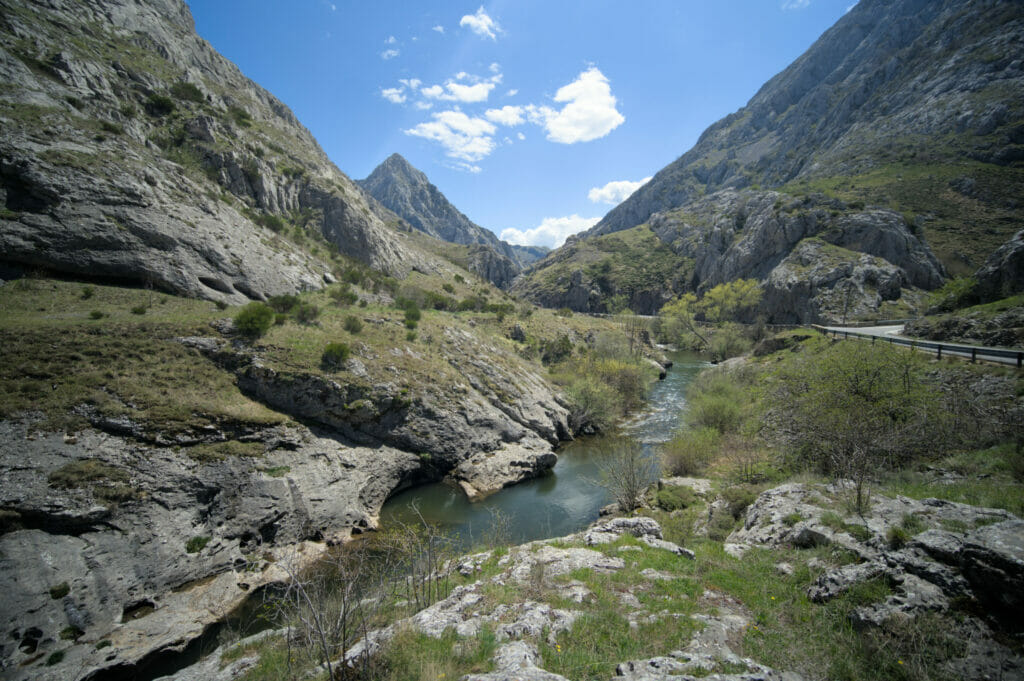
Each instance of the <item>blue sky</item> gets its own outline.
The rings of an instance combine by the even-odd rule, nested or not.
[[[689,149],[707,126],[744,105],[764,82],[787,66],[848,10],[855,0],[628,0],[495,0],[488,2],[428,2],[409,0],[188,0],[199,33],[251,78],[290,106],[339,168],[354,179],[364,178],[391,153],[399,152],[426,175],[470,219],[512,242],[556,246],[570,233],[589,227],[640,183]]]

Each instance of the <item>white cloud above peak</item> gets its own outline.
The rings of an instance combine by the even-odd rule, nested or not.
[[[539,226],[530,229],[522,230],[512,228],[504,229],[500,235],[501,239],[513,245],[538,245],[556,248],[562,245],[569,236],[588,229],[600,221],[599,217],[584,217],[574,214],[569,216],[544,218]]]
[[[500,26],[487,14],[482,5],[474,15],[464,15],[459,22],[459,27],[467,27],[480,37],[489,38],[492,40],[497,40],[497,33],[501,32]]]
[[[647,177],[639,181],[631,181],[625,180],[609,182],[603,186],[591,188],[588,193],[588,197],[591,202],[617,205],[627,198],[643,185],[653,178]]]
[[[544,127],[549,140],[565,144],[589,141],[604,137],[626,120],[616,108],[617,100],[612,94],[609,81],[597,67],[591,67],[571,83],[560,88],[556,93],[553,101],[566,104],[559,110],[546,106],[532,105],[526,108],[530,121]]]
[[[496,146],[493,136],[496,131],[496,126],[484,119],[472,117],[457,109],[432,113],[432,120],[421,123],[412,128],[405,130],[405,134],[419,137],[439,143],[445,150],[447,156],[469,164],[478,161],[491,153]],[[464,164],[463,169],[474,169]]]

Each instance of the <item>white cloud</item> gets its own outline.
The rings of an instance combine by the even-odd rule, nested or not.
[[[502,79],[502,73],[497,73],[486,80],[463,71],[447,80],[443,86],[437,85],[422,88],[420,92],[424,97],[445,101],[468,103],[485,102],[488,98],[490,93]]]
[[[500,65],[496,62],[489,64],[489,69],[491,72],[496,74],[500,72]]]
[[[589,228],[599,222],[600,217],[586,218],[574,214],[570,216],[551,218],[544,218],[539,226],[531,229],[521,230],[510,228],[503,230],[499,237],[513,245],[541,245],[556,248],[562,245],[567,237]]]
[[[497,33],[501,31],[500,27],[491,17],[487,15],[482,5],[474,15],[466,15],[461,18],[459,25],[468,27],[479,36],[496,40]]]
[[[471,117],[456,109],[434,113],[431,121],[425,122],[403,132],[437,142],[445,149],[445,154],[451,158],[470,163],[478,161],[491,153],[496,145],[492,136],[497,129],[492,123],[480,118]],[[479,172],[466,165],[463,169]]]
[[[396,57],[400,54],[399,50],[395,49],[389,49],[382,52],[380,56],[384,60],[388,60]]]
[[[450,93],[439,97],[447,101],[456,101],[468,103],[482,102],[487,100],[490,92],[496,86],[489,82],[482,82],[471,85],[465,85],[453,82],[448,82],[445,86]]]
[[[403,88],[385,88],[381,90],[381,96],[385,99],[396,104],[403,104],[406,100],[406,96],[403,92]]]
[[[516,106],[505,106],[499,109],[490,109],[485,112],[485,117],[490,121],[497,124],[507,126],[514,126],[524,123],[524,119],[522,107]]]
[[[783,10],[796,10],[805,8],[810,5],[811,0],[784,0],[782,7]]]
[[[517,133],[517,138],[521,141],[525,140],[526,138],[525,134],[521,132]]]
[[[420,110],[427,110],[431,109],[434,105],[430,102],[422,101],[417,101],[414,106]]]
[[[389,36],[385,41],[384,40],[385,44],[394,44],[398,41],[397,40],[394,36]]]
[[[520,90],[516,89],[512,89],[508,90],[505,96],[508,97],[512,97],[518,94]]]
[[[410,88],[412,90],[416,90],[423,83],[418,79],[413,78],[411,79],[399,79],[399,83]]]
[[[439,25],[432,26],[432,30],[440,34],[444,34],[445,30],[443,26]]]
[[[426,97],[436,99],[440,98],[444,92],[443,86],[438,85],[426,87],[420,90],[421,94]]]
[[[647,177],[639,181],[612,181],[601,187],[594,187],[588,192],[588,197],[591,202],[599,203],[616,204],[620,203],[626,199],[640,187],[652,179],[651,177]]]
[[[616,109],[616,98],[612,95],[608,79],[595,66],[579,75],[577,80],[559,89],[553,100],[566,105],[559,111],[546,106],[539,107],[532,105],[526,108],[530,121],[544,127],[549,140],[565,144],[589,141],[603,137],[624,122],[625,118]]]

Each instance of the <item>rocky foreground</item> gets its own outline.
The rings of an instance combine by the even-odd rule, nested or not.
[[[620,660],[613,679],[643,680],[711,678],[734,681],[824,678],[824,668],[773,669],[753,655],[759,635],[776,624],[722,588],[705,587],[681,596],[672,591],[703,572],[715,570],[715,560],[664,540],[660,524],[650,516],[604,519],[579,534],[463,557],[452,568],[468,579],[448,597],[391,626],[371,633],[346,652],[345,661],[353,665],[362,655],[380,653],[397,634],[410,629],[437,638],[453,630],[460,640],[470,640],[487,627],[499,639],[491,671],[463,676],[466,681],[517,679],[556,681],[575,676],[556,673],[566,635],[589,624],[596,607],[611,608],[628,624],[627,636],[666,628],[679,631],[678,644],[652,657]],[[737,556],[756,550],[798,549],[789,562],[776,562],[769,579],[792,580],[795,572],[809,576],[804,597],[819,605],[866,581],[884,578],[891,592],[884,600],[855,608],[852,618],[856,630],[871,632],[898,620],[905,623],[930,613],[952,614],[949,634],[963,644],[940,662],[939,673],[962,679],[1024,678],[1024,658],[1003,644],[1020,633],[1020,604],[1024,574],[1024,521],[1009,513],[937,500],[875,497],[865,517],[835,515],[837,487],[791,484],[763,492],[747,510],[745,524],[726,539],[725,551]],[[225,647],[202,663],[172,676],[176,681],[236,679],[259,662],[253,655],[222,662]],[[709,527],[726,502],[713,500],[697,527]],[[691,486],[696,493],[711,496],[708,481],[676,480],[663,483]],[[785,605],[771,617],[786,620]],[[811,549],[832,546],[828,554]]]

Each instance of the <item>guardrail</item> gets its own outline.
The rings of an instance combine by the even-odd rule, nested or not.
[[[835,338],[858,338],[871,339],[872,343],[879,342],[886,342],[892,345],[899,345],[916,349],[934,350],[938,359],[945,353],[951,355],[968,358],[973,362],[979,359],[995,361],[1004,364],[1011,364],[1015,362],[1018,369],[1024,368],[1024,350],[1003,349],[902,338],[891,336],[879,336],[852,331],[833,329],[818,325],[811,325],[812,328],[826,335],[830,335]]]

